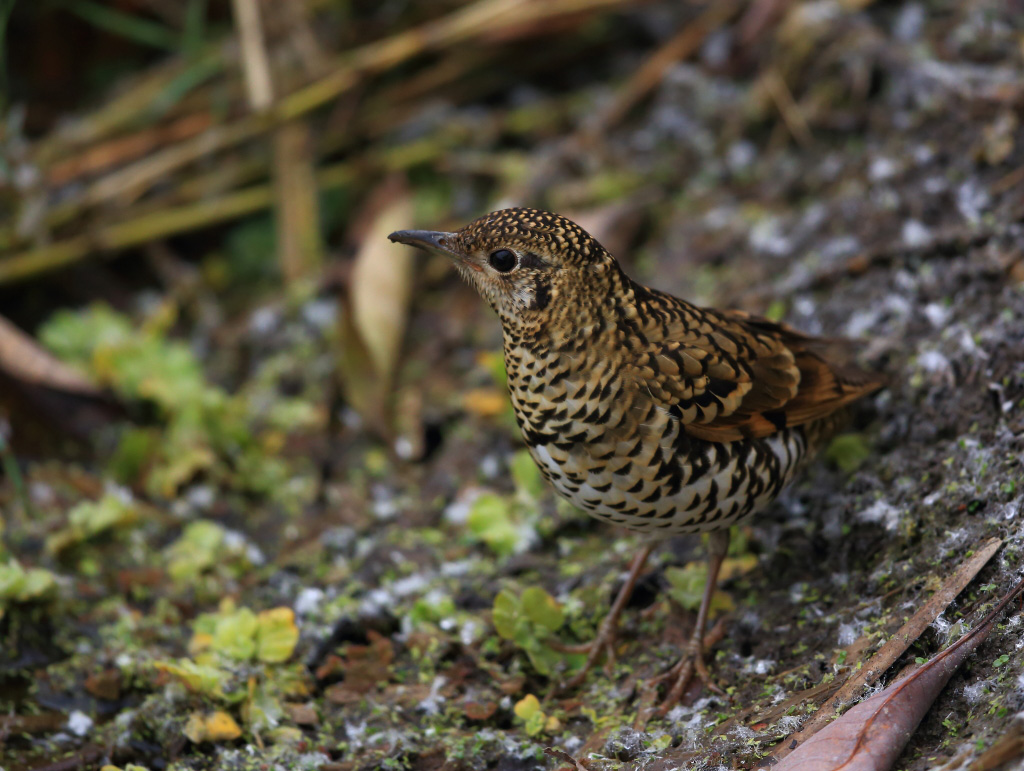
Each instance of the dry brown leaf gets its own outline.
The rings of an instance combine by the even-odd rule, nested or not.
[[[1017,584],[975,628],[921,666],[888,687],[865,700],[816,734],[775,767],[779,771],[885,771],[893,765],[935,699],[961,664],[985,639],[1006,606],[1024,590],[1024,581]]]
[[[915,614],[876,652],[862,669],[851,676],[837,692],[821,706],[800,731],[783,741],[772,757],[780,761],[834,720],[837,711],[860,695],[864,687],[871,684],[893,664],[971,581],[998,550],[1002,543],[1001,539],[990,539],[956,570]]]
[[[102,391],[84,375],[60,361],[38,345],[33,338],[23,332],[4,318],[0,316],[0,368],[15,378],[24,382],[66,392],[99,397]]]
[[[368,693],[389,680],[391,671],[390,666],[394,658],[394,651],[391,640],[373,630],[368,630],[367,635],[369,641],[367,645],[348,645],[344,659],[332,654],[316,673],[317,679],[323,679],[343,672],[344,681],[331,686],[325,691],[332,702],[339,703],[349,703]]]
[[[381,191],[384,201],[367,232],[354,262],[350,292],[354,321],[378,374],[384,382],[389,382],[394,374],[405,329],[412,284],[412,275],[416,254],[412,250],[397,248],[386,239],[389,233],[409,227],[414,217],[412,202],[408,188],[402,182],[390,181]]]
[[[546,748],[544,751],[547,755],[560,761],[569,764],[570,768],[576,771],[588,771],[588,769],[579,761],[567,753],[563,751],[552,748]]]
[[[361,233],[361,240],[351,272],[347,302],[342,314],[341,373],[348,401],[379,429],[388,429],[390,424],[388,405],[406,327],[416,255],[412,250],[395,248],[387,239],[388,233],[412,226],[414,216],[410,191],[401,179],[393,178],[380,186],[371,196],[356,227]]]

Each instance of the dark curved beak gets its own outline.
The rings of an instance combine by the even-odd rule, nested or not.
[[[453,233],[436,231],[416,230],[404,230],[391,233],[388,237],[391,242],[401,243],[431,251],[439,251],[453,257],[459,256],[449,245],[449,240],[453,237]]]

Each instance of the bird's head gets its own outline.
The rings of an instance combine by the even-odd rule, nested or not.
[[[615,260],[594,238],[573,222],[559,215],[528,208],[511,208],[490,213],[453,232],[409,230],[392,233],[389,240],[443,253],[451,259],[462,274],[497,312],[506,326],[542,321],[545,316],[564,316],[559,310],[587,304],[586,299],[603,296],[598,290],[617,266]]]

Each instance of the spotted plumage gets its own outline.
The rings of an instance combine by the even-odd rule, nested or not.
[[[783,325],[739,312],[702,308],[633,282],[604,247],[578,226],[562,216],[531,209],[507,209],[486,215],[456,232],[401,231],[390,238],[445,253],[500,316],[511,401],[525,441],[540,470],[560,494],[591,515],[628,528],[658,536],[705,531],[727,532],[728,527],[755,514],[777,496],[801,464],[838,426],[845,405],[879,387],[878,378],[832,361],[826,344]],[[720,535],[714,556],[725,549]]]

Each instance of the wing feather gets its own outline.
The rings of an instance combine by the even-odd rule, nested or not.
[[[826,342],[803,334],[787,326],[737,311],[725,312],[696,308],[668,295],[647,290],[642,299],[654,312],[638,314],[657,321],[644,324],[640,332],[645,344],[634,350],[628,370],[659,406],[679,418],[687,434],[705,440],[723,442],[768,436],[781,430],[820,419],[882,386],[882,379],[856,368],[830,362]]]

